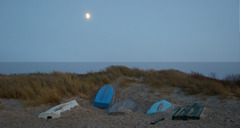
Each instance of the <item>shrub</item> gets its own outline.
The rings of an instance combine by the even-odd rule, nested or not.
[[[223,79],[230,82],[233,84],[237,84],[236,85],[240,86],[240,74],[237,74],[233,75],[228,75]]]

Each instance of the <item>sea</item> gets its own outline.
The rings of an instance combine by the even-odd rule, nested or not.
[[[116,65],[125,66],[131,68],[138,68],[144,70],[148,70],[152,69],[157,70],[162,70],[173,69],[181,71],[186,73],[197,72],[201,74],[209,77],[213,77],[213,74],[216,78],[220,79],[224,79],[227,75],[231,75],[240,74],[240,62],[0,62],[0,74],[4,74],[9,75],[13,74],[17,74],[38,73],[36,72],[45,73],[50,73],[54,71],[65,72],[75,73],[80,74],[85,74],[91,72],[97,72],[103,70],[112,65],[118,66]]]

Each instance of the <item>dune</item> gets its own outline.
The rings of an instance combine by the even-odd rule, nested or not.
[[[157,71],[144,71],[137,69],[129,69],[125,67],[113,67],[108,68],[104,71],[82,75],[83,74],[77,74],[54,72],[50,74],[30,74],[8,75],[0,75],[0,127],[7,128],[17,127],[32,128],[40,128],[38,127],[50,128],[54,127],[61,128],[71,127],[75,128],[102,127],[137,127],[141,128],[152,127],[190,127],[199,128],[205,127],[209,128],[234,127],[240,127],[240,103],[238,95],[239,86],[228,82],[205,77],[199,74],[188,74],[173,70]],[[118,115],[108,115],[109,109],[101,109],[93,106],[95,96],[99,88],[106,84],[111,84],[114,89],[114,97],[112,101],[111,106],[121,101],[129,99],[135,103],[137,107],[136,111]],[[156,113],[149,115],[146,114],[148,109],[155,103],[162,100],[166,100],[174,105],[175,111],[182,106],[191,105],[195,103],[204,107],[200,120],[172,120],[173,111],[168,111]],[[38,118],[39,114],[46,111],[59,104],[68,102],[74,100],[80,105],[61,113],[61,117],[54,119],[42,119]],[[150,123],[163,118],[165,119],[153,124]]]

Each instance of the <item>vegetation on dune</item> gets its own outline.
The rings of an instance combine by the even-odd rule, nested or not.
[[[240,87],[240,74],[235,74],[237,75],[227,75],[225,79],[223,80],[230,82],[235,85],[239,85]]]
[[[104,70],[99,72],[84,74],[62,73],[63,72],[42,73],[6,75],[2,74],[0,76],[0,98],[14,98],[23,100],[28,105],[36,105],[52,103],[57,104],[61,101],[63,97],[66,97],[79,95],[87,99],[94,96],[100,87],[106,84],[111,84],[114,80],[119,80],[119,87],[127,87],[136,82],[149,85],[154,90],[162,89],[162,87],[178,87],[183,89],[186,93],[191,94],[197,94],[202,93],[206,95],[217,95],[221,97],[225,98],[230,95],[234,94],[235,96],[240,98],[240,86],[239,81],[240,75],[235,75],[229,76],[224,80],[218,80],[214,78],[209,78],[202,75],[198,73],[192,72],[191,74],[187,74],[176,70],[160,70],[162,71],[148,70],[146,71],[135,68],[131,69],[123,66],[110,66]]]

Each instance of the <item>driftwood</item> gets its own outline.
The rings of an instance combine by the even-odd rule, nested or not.
[[[150,123],[153,125],[154,125],[159,122],[164,120],[166,118],[161,118],[157,120],[156,120]]]
[[[185,106],[180,108],[173,114],[172,119],[173,120],[189,120],[187,119],[195,120],[199,120],[202,112],[204,108],[203,106],[199,106],[197,105],[199,104],[195,103],[191,106]]]

